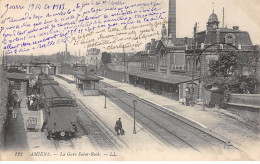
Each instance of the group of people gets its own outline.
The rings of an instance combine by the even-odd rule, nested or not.
[[[39,95],[35,94],[37,95],[32,94],[32,95],[27,97],[26,103],[28,108],[28,110],[37,111],[39,108]]]

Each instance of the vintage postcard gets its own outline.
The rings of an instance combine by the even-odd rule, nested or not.
[[[0,68],[0,161],[221,161],[260,160],[259,139],[260,117],[260,54],[259,50],[260,36],[260,0],[0,0],[0,12],[1,20],[0,33],[1,49]]]

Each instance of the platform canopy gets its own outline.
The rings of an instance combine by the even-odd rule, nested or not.
[[[103,79],[94,75],[88,74],[77,74],[73,76],[77,77],[76,78],[82,81],[96,81],[103,80]]]
[[[24,80],[28,80],[33,77],[31,77],[31,76],[26,74],[20,73],[14,73],[4,72],[4,74],[5,78],[10,79]]]
[[[133,76],[137,76],[138,77],[147,79],[162,82],[172,84],[177,84],[184,83],[188,82],[192,80],[192,76],[187,75],[183,75],[171,74],[171,75],[159,73],[143,71],[138,71],[140,72],[129,72],[128,74]],[[194,80],[198,80],[200,78],[196,76],[195,75]]]

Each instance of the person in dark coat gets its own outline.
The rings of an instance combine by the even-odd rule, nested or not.
[[[13,104],[14,102],[13,107],[16,108],[18,107],[18,95],[15,91],[12,96],[13,98]]]
[[[18,108],[22,107],[21,106],[22,99],[19,97],[18,100]]]
[[[122,129],[122,125],[121,118],[119,118],[116,122],[115,126],[115,130],[117,133],[117,135],[120,135]],[[120,130],[120,134],[119,132]]]
[[[27,97],[26,102],[28,110],[29,110],[30,104],[30,97]]]

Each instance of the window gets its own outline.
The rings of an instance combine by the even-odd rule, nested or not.
[[[232,36],[228,36],[226,39],[226,43],[229,44],[233,44],[233,37]]]
[[[232,34],[227,34],[225,37],[225,43],[228,44],[234,45],[235,43],[235,36]]]
[[[21,90],[21,82],[19,81],[14,81],[13,88],[15,90]]]
[[[167,59],[167,55],[166,54],[162,54],[160,57],[161,62],[160,60],[160,62],[162,66],[166,66]]]

